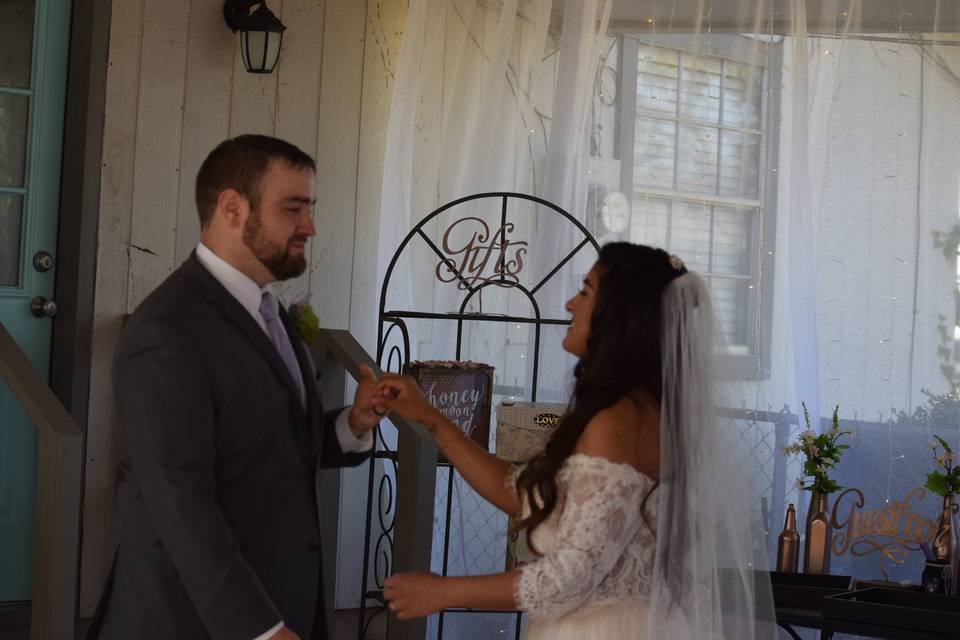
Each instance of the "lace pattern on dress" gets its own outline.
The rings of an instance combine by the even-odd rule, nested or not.
[[[515,598],[518,606],[533,618],[557,618],[582,607],[626,600],[646,600],[653,568],[655,548],[655,536],[642,517],[641,505],[644,497],[653,485],[653,481],[629,465],[616,463],[603,458],[575,453],[566,460],[558,475],[561,498],[553,513],[533,534],[534,545],[545,554],[539,560],[523,567],[516,586]],[[656,512],[656,492],[646,503],[648,519]]]

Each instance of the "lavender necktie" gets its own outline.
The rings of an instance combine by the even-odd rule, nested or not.
[[[297,388],[302,405],[305,401],[304,392],[304,387],[298,362],[288,335],[278,315],[278,304],[272,294],[268,292],[263,292],[259,309],[260,313],[264,320],[269,335],[281,358],[288,369]]]

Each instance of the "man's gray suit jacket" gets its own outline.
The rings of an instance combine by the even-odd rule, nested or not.
[[[192,256],[141,304],[125,326],[113,365],[113,384],[118,417],[119,474],[114,521],[114,559],[93,634],[102,639],[252,640],[282,620],[303,639],[326,638],[319,528],[319,514],[314,481],[317,467],[357,466],[370,454],[344,454],[333,428],[337,412],[324,413],[310,361],[285,312],[280,312],[296,352],[306,388],[306,407],[301,404],[299,391],[272,342],[244,307]]]

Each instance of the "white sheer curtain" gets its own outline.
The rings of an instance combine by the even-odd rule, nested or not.
[[[613,3],[607,0],[502,0],[445,0],[441,2],[411,1],[386,140],[377,275],[382,283],[389,262],[405,235],[430,211],[457,198],[484,192],[510,191],[540,196],[581,218],[586,187],[588,116],[594,91],[596,63]],[[442,312],[458,310],[466,292],[435,279],[437,255],[418,237],[398,261],[386,300],[387,309],[415,309]],[[520,281],[533,287],[567,253],[572,237],[558,238],[567,229],[549,212],[533,205],[510,210],[509,219],[517,225],[513,238],[529,242],[537,236]],[[502,385],[523,389],[527,378],[526,327],[500,339],[494,355]],[[410,322],[414,358],[451,358],[455,352],[455,325],[448,322]],[[494,232],[499,225],[499,202],[489,202],[459,207],[423,229],[438,247],[452,221],[470,215],[486,220]],[[530,314],[527,301],[500,291],[486,291],[471,308],[506,313]],[[536,296],[545,316],[563,317],[562,304],[570,286],[546,287]],[[587,256],[577,263],[581,276],[594,256]],[[506,341],[511,339],[510,362],[504,362]]]
[[[809,38],[807,74],[808,100],[794,99],[794,111],[806,105],[811,123],[807,145],[811,220],[805,224],[815,252],[808,251],[793,236],[778,241],[791,252],[817,256],[802,267],[790,265],[791,287],[802,288],[814,311],[803,327],[793,326],[797,402],[806,388],[819,394],[819,416],[827,416],[839,404],[840,415],[857,434],[837,472],[842,486],[862,488],[873,510],[902,501],[934,467],[927,444],[935,433],[958,445],[960,428],[954,368],[957,318],[957,252],[955,240],[941,241],[957,229],[960,174],[960,119],[960,51],[956,33],[940,33],[935,5],[926,25],[901,26],[912,17],[906,7],[888,34],[861,33],[870,15],[868,2],[851,18],[843,38]],[[923,556],[913,547],[900,566],[876,552],[858,559],[848,553],[834,561],[835,570],[864,577],[919,581]],[[935,521],[941,499],[929,494],[922,502],[915,497],[907,511]],[[896,537],[912,538],[915,530],[905,519],[891,527]]]
[[[806,0],[642,0],[638,2],[521,0],[411,0],[387,137],[378,262],[380,280],[398,243],[419,219],[439,205],[476,192],[510,190],[541,196],[567,209],[603,241],[619,239],[665,247],[704,275],[711,287],[742,406],[760,417],[743,423],[743,452],[762,468],[754,480],[767,499],[755,508],[758,525],[779,532],[787,502],[801,503],[801,521],[807,498],[792,486],[800,465],[778,452],[803,428],[799,403],[806,402],[818,430],[837,404],[844,427],[858,430],[835,475],[842,485],[862,489],[872,509],[901,501],[933,469],[926,443],[937,433],[960,448],[960,411],[955,336],[958,330],[957,244],[960,234],[960,6],[941,0]],[[467,325],[462,356],[494,364],[499,392],[529,395],[531,341],[526,326]],[[421,241],[398,262],[385,307],[455,311],[465,293],[434,278],[438,257]],[[462,495],[454,514],[452,572],[497,571],[503,523]],[[541,206],[517,207],[515,237],[530,242],[524,282],[534,282],[571,247],[569,227],[554,223]],[[834,573],[918,581],[922,562],[914,549],[881,564],[879,552],[854,558],[849,551],[833,559]],[[559,333],[547,334],[541,354],[542,398],[565,400],[571,363],[557,348]],[[445,322],[411,322],[414,358],[452,358],[455,327]],[[563,317],[562,302],[593,260],[587,250],[536,296],[545,317]],[[494,286],[482,296],[483,311],[528,314],[528,301]],[[439,218],[424,230],[437,243],[452,220],[471,214],[498,227],[499,212],[478,204]],[[500,622],[447,631],[448,637],[492,637]],[[910,509],[924,519],[936,518],[938,502],[929,496],[911,501]]]
[[[739,408],[762,413],[756,422],[743,422],[743,451],[762,466],[754,481],[768,498],[757,514],[774,536],[782,527],[786,502],[800,503],[801,521],[809,497],[791,486],[801,471],[797,460],[785,460],[779,450],[803,428],[799,403],[805,402],[819,431],[837,405],[843,428],[857,431],[834,475],[842,486],[862,489],[870,509],[887,509],[888,530],[875,523],[873,534],[833,559],[833,572],[862,578],[919,581],[923,557],[914,544],[905,547],[896,541],[933,535],[915,518],[936,519],[941,499],[914,494],[908,507],[897,507],[934,467],[927,444],[934,433],[960,445],[955,346],[957,327],[957,241],[960,236],[960,38],[957,3],[919,2],[640,2],[626,18],[615,11],[611,26],[626,43],[623,56],[634,56],[619,86],[637,101],[631,106],[619,95],[621,131],[630,130],[615,159],[632,163],[617,186],[632,201],[631,224],[620,238],[666,247],[709,278],[728,344],[727,355],[746,400]],[[887,546],[888,557],[864,540]]]
[[[433,209],[462,197],[485,192],[517,192],[543,198],[581,218],[589,159],[588,118],[594,93],[596,62],[606,36],[611,0],[412,0],[409,6],[386,139],[377,269],[378,282],[384,282],[389,262],[407,234]],[[415,236],[392,270],[385,309],[445,313],[459,310],[467,293],[454,282],[441,282],[437,276],[448,277],[430,243],[444,251],[444,233],[457,219],[475,217],[450,235],[450,244],[460,248],[483,223],[488,230],[474,239],[489,246],[500,224],[502,199],[467,203],[442,214],[423,228],[424,238]],[[503,570],[506,521],[457,479],[453,485],[448,572],[456,574]],[[460,357],[495,365],[495,404],[503,395],[531,396],[532,329],[526,324],[465,323]],[[514,227],[508,238],[525,243],[524,266],[516,278],[530,290],[580,241],[574,227],[546,207],[527,201],[510,201],[506,217]],[[408,319],[413,359],[452,359],[456,356],[457,326],[453,321]],[[589,247],[556,278],[560,284],[545,286],[534,296],[544,318],[566,318],[562,305],[574,282],[583,277],[596,255]],[[560,331],[555,329],[543,338],[541,389],[551,388],[553,399],[563,396],[572,364],[559,348]],[[530,300],[516,291],[492,286],[473,296],[466,310],[528,317],[534,314]],[[482,638],[513,630],[514,616],[453,616],[444,618],[444,637]],[[442,570],[447,471],[440,470],[438,482],[433,570]],[[494,255],[484,271],[473,274],[488,278],[498,257]],[[431,622],[431,634],[438,631],[435,617]]]

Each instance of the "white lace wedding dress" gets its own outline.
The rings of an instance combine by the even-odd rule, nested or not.
[[[603,458],[574,454],[566,460],[558,475],[559,505],[547,520],[534,531],[532,541],[542,557],[522,568],[515,595],[519,608],[528,614],[527,640],[619,640],[647,638],[647,605],[656,546],[654,533],[641,514],[641,503],[655,483],[629,465],[615,463]],[[658,492],[654,491],[645,505],[647,518],[654,527]],[[511,480],[514,489],[518,471]]]

